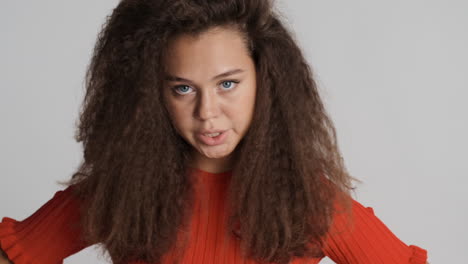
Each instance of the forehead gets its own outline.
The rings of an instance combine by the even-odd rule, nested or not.
[[[165,61],[166,70],[170,73],[175,73],[180,72],[197,74],[203,72],[217,72],[222,71],[228,68],[244,66],[249,63],[250,58],[248,50],[243,37],[240,32],[234,29],[226,28],[214,28],[197,35],[193,35],[183,34],[173,38],[169,43]]]

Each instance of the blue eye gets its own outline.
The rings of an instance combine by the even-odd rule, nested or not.
[[[178,85],[176,86],[175,86],[171,89],[178,95],[186,95],[191,93],[191,91],[189,90],[193,89],[193,88],[187,85]],[[240,81],[234,80],[230,80],[226,81],[223,81],[219,84],[222,86],[222,90],[227,91],[233,90],[235,87]]]
[[[227,81],[223,81],[221,84],[223,88],[228,88],[224,90],[231,90],[234,88],[232,87],[236,85],[233,84],[237,84],[240,82],[238,81],[231,80]]]
[[[173,88],[175,92],[182,95],[187,94],[188,90],[192,88],[191,87],[186,85],[178,85],[180,86],[176,86]]]

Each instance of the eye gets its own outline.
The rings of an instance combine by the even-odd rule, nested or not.
[[[221,82],[221,86],[223,89],[224,90],[230,90],[234,89],[234,88],[239,82],[240,81],[232,80],[229,80]]]
[[[191,88],[190,86],[186,85],[177,85],[179,86],[174,86],[173,89],[177,94],[183,95],[188,94],[188,92]]]
[[[191,88],[192,90],[194,89],[187,85],[178,85],[176,86],[175,86],[171,89],[178,95],[186,95],[191,93],[190,90]],[[223,81],[218,85],[221,85],[222,90],[227,91],[233,90],[240,81],[234,80],[226,80],[228,81]]]

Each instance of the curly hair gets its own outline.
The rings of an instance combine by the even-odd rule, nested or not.
[[[115,264],[137,259],[155,264],[175,245],[178,232],[186,227],[193,206],[194,192],[193,183],[187,175],[190,145],[177,134],[164,107],[161,89],[164,83],[164,55],[170,40],[180,34],[199,34],[215,26],[234,27],[244,36],[256,68],[257,90],[254,115],[248,131],[236,148],[236,161],[232,171],[227,197],[232,210],[226,232],[238,235],[245,257],[261,262],[287,263],[292,257],[317,256],[322,254],[323,238],[329,229],[335,209],[334,202],[339,201],[349,213],[353,177],[347,172],[338,147],[335,128],[324,107],[310,68],[297,44],[293,34],[281,21],[281,16],[270,0],[122,0],[107,18],[98,37],[86,75],[86,90],[75,138],[83,144],[84,160],[67,184],[74,187],[75,194],[83,200],[82,215],[84,238],[91,243],[102,243]]]

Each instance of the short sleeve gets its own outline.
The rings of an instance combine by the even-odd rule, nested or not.
[[[350,219],[345,213],[336,213],[325,243],[324,252],[328,257],[337,263],[342,264],[425,264],[427,260],[427,251],[415,245],[407,245],[394,235],[384,223],[380,219],[376,217],[371,207],[365,207],[354,199],[352,201],[352,216]]]
[[[4,216],[0,224],[0,246],[6,253],[11,261],[16,264],[56,264],[63,263],[63,259],[81,250],[89,245],[81,240],[80,229],[80,217],[79,202],[77,198],[71,193],[73,186],[65,188],[65,190],[57,191],[53,197],[35,212],[24,220],[20,221]]]

